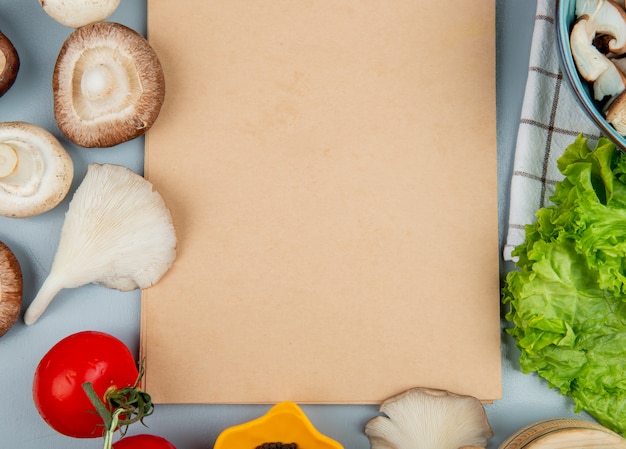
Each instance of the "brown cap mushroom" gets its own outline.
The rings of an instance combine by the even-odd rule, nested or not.
[[[5,94],[14,83],[18,73],[20,62],[18,54],[15,48],[9,39],[0,31],[0,97]]]
[[[158,116],[165,97],[165,87],[163,71],[158,57],[146,39],[132,29],[114,22],[100,22],[78,28],[65,41],[58,56],[53,75],[54,113],[59,128],[73,142],[84,147],[110,147],[141,136],[151,127]]]
[[[119,4],[120,0],[38,0],[46,13],[56,21],[70,28],[78,28],[85,25],[105,20],[116,10]]]
[[[22,218],[41,214],[57,206],[67,196],[73,177],[73,161],[57,139],[50,133],[39,126],[23,122],[0,122],[0,215],[9,217]]]
[[[492,430],[481,402],[472,396],[460,395],[444,390],[425,388],[414,388],[383,401],[379,410],[388,416],[376,416],[366,424],[365,431],[372,449],[457,449],[465,447],[485,447],[493,434]]]
[[[7,245],[0,241],[0,336],[4,335],[13,325],[17,320],[21,308],[22,298],[22,275],[19,263],[13,252],[9,249]]]

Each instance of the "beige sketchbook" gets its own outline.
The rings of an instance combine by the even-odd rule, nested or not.
[[[161,403],[275,403],[284,399],[302,403],[375,403],[414,386],[430,386],[491,400],[501,395],[499,288],[496,173],[495,64],[495,1],[436,2],[421,0],[149,0],[148,35],[164,66],[167,84],[166,103],[146,142],[145,173],[171,209],[179,238],[177,261],[163,279],[143,293],[141,347],[146,360],[145,388]]]

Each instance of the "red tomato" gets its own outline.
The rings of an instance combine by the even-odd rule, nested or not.
[[[114,444],[113,445],[113,449],[176,449],[174,445],[164,438],[158,436],[145,434],[124,437]]]
[[[138,377],[138,371],[134,357],[124,343],[109,334],[93,331],[83,331],[66,337],[53,346],[41,360],[35,371],[33,385],[33,397],[35,405],[43,419],[55,430],[67,436],[78,438],[91,438],[102,437],[105,425],[84,391],[82,383],[91,382],[96,393],[102,399],[108,388],[112,387],[116,389],[134,385]]]

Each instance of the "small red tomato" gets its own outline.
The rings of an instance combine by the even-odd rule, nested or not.
[[[142,434],[122,438],[117,442],[113,444],[113,449],[176,449],[175,446],[163,437],[147,434]]]
[[[93,438],[102,437],[104,430],[104,422],[89,399],[83,388],[83,383],[91,381],[95,393],[102,399],[107,389],[118,389],[134,385],[138,377],[138,371],[134,357],[124,343],[109,334],[95,331],[83,331],[71,335],[61,340],[50,349],[42,359],[36,369],[33,382],[33,397],[35,405],[43,419],[55,430],[67,436],[78,438]]]

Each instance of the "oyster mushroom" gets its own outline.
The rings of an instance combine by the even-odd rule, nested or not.
[[[17,320],[21,308],[22,298],[22,282],[23,284],[21,269],[18,260],[6,244],[0,241],[0,336],[4,335],[13,325]]]
[[[103,21],[113,14],[117,8],[120,0],[39,0],[43,9],[51,18],[64,25],[71,28],[76,28],[93,23]]]
[[[5,94],[14,83],[18,74],[20,63],[19,57],[17,52],[11,41],[0,31],[0,97]]]
[[[153,124],[158,116],[165,97],[165,85],[162,67],[156,54],[146,39],[135,31],[121,24],[110,22],[100,22],[78,28],[65,41],[58,56],[53,73],[54,114],[59,128],[73,142],[82,147],[110,147],[143,135]]]
[[[388,416],[376,416],[366,424],[365,431],[372,449],[457,449],[465,447],[486,447],[488,440],[494,435],[481,402],[474,397],[456,394],[448,391],[428,388],[414,388],[385,400],[379,410]]]
[[[72,288],[91,283],[97,283],[109,288],[125,291],[153,286],[168,270],[176,257],[176,236],[170,212],[159,193],[154,190],[151,183],[127,168],[118,165],[104,164],[90,164],[84,179],[77,189],[71,201],[62,228],[59,243],[50,272],[24,316],[25,323],[29,325],[35,323],[59,291],[65,288]]]
[[[19,218],[41,214],[57,206],[67,196],[73,177],[73,161],[63,147],[53,135],[41,127],[24,122],[0,122],[0,215]]]

